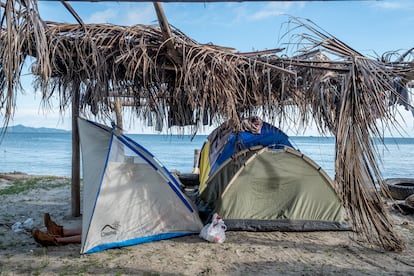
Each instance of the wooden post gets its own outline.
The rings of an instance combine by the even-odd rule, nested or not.
[[[76,217],[80,216],[80,150],[79,135],[78,128],[77,119],[79,115],[79,108],[80,86],[80,80],[73,80],[72,111],[72,166],[71,189],[72,216]]]
[[[121,100],[117,97],[116,96],[114,103],[114,109],[116,116],[116,122],[117,126],[121,131],[122,134],[123,132],[123,119],[122,108],[122,104]]]
[[[195,149],[194,152],[194,163],[192,173],[199,173],[199,160],[201,152],[201,150],[199,149]]]

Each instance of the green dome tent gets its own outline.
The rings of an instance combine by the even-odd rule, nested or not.
[[[271,149],[266,147],[261,149],[254,148],[241,151],[235,156],[228,158],[207,181],[205,189],[201,192],[198,205],[207,220],[213,213],[218,213],[224,220],[229,230],[242,230],[265,231],[279,230],[284,231],[342,230],[349,230],[349,226],[345,220],[345,212],[340,200],[334,189],[332,181],[323,169],[312,160],[298,151],[288,147],[281,149]]]

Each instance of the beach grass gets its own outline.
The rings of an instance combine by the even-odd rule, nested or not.
[[[70,179],[66,178],[58,177],[46,176],[44,177],[37,177],[25,179],[18,179],[13,181],[6,187],[0,190],[0,196],[7,195],[11,195],[15,194],[26,193],[32,190],[37,189],[46,189],[48,190],[65,186],[70,184]]]

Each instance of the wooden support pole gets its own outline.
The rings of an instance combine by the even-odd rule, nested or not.
[[[172,61],[173,61],[177,64],[181,64],[181,61],[175,48],[172,33],[168,22],[161,4],[158,2],[153,2],[154,7],[156,12],[160,27],[163,33],[164,39],[166,41],[166,45],[168,49],[168,54]]]
[[[164,37],[165,40],[169,40],[169,42],[166,42],[172,45],[169,45],[173,47],[172,41],[170,40],[172,37],[171,29],[170,28],[168,22],[161,4],[158,2],[153,2],[153,3],[157,16],[160,26],[161,30],[163,31]]]
[[[79,135],[77,119],[79,115],[80,82],[76,80],[73,83],[72,108],[72,166],[71,189],[72,217],[80,217],[80,150]]]
[[[199,160],[201,152],[201,150],[199,149],[195,149],[194,152],[194,161],[192,173],[194,173],[198,174],[199,172]]]
[[[116,98],[114,102],[114,109],[116,116],[116,123],[118,128],[123,132],[123,120],[122,107],[122,103],[120,99],[118,98]]]
[[[81,18],[72,7],[69,3],[63,0],[60,0],[60,1],[65,7],[74,17],[81,26],[85,29],[85,25],[82,19]]]

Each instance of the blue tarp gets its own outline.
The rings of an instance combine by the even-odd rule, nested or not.
[[[224,148],[214,163],[215,164],[211,164],[211,168],[210,175],[212,175],[216,169],[220,168],[220,165],[234,154],[242,150],[256,146],[259,146],[275,148],[282,148],[286,146],[293,147],[289,140],[288,136],[282,131],[276,127],[270,124],[263,122],[260,134],[254,134],[250,132],[246,131],[237,133],[230,134],[229,138]]]

